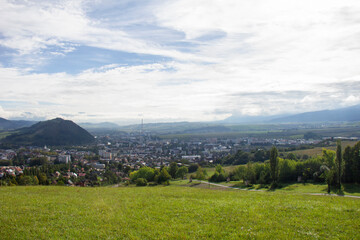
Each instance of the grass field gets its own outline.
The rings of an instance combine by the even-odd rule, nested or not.
[[[315,196],[282,192],[254,192],[234,190],[225,190],[221,191],[203,188],[190,187],[184,181],[168,186],[144,187],[119,187],[79,188],[48,186],[24,187],[6,187],[0,188],[0,233],[1,239],[185,239],[252,239],[256,238],[267,239],[360,239],[360,199],[325,196]]]
[[[204,167],[204,171],[205,169],[208,177],[212,176],[215,172],[215,167]],[[224,166],[223,169],[226,170],[224,171],[228,173],[232,171],[240,165],[232,165],[230,166]],[[195,173],[192,173],[189,175],[193,174]]]
[[[2,139],[12,134],[10,133],[12,132],[5,131],[0,131],[0,139]]]

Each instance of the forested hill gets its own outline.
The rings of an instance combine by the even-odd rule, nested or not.
[[[60,118],[55,119],[41,122],[35,124],[30,127],[23,128],[19,129],[9,136],[2,140],[2,143],[8,144],[21,145],[27,145],[40,146],[47,145],[51,146],[68,145],[77,145],[86,144],[90,143],[94,141],[94,137],[88,132],[73,122],[68,120],[64,120]]]

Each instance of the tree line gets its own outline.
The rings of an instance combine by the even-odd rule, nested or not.
[[[270,184],[271,189],[277,187],[279,183],[284,183],[298,181],[305,182],[309,181],[322,183],[324,182],[328,184],[328,192],[332,186],[340,190],[342,183],[360,183],[360,141],[352,147],[348,146],[342,152],[341,143],[339,140],[336,151],[325,149],[322,150],[322,155],[304,160],[299,160],[285,159],[278,157],[278,151],[275,146],[270,149],[269,160],[262,162],[254,162],[250,161],[246,164],[238,166],[236,169],[226,174],[221,168],[221,166],[217,166],[214,174],[208,179],[211,181],[220,182],[228,177],[232,180],[242,180],[248,184]]]
[[[170,163],[169,167],[161,166],[160,168],[142,167],[139,170],[131,172],[129,176],[131,181],[131,182],[136,183],[137,186],[145,186],[149,183],[151,182],[157,184],[169,184],[169,180],[178,178],[183,179],[188,172],[188,167],[184,166],[178,167],[178,164],[175,162],[171,162],[173,163]]]

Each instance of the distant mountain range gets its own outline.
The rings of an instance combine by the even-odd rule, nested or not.
[[[29,127],[22,128],[14,131],[15,132],[0,141],[5,144],[22,145],[40,146],[47,145],[51,146],[68,145],[79,145],[86,144],[94,142],[94,137],[88,132],[73,122],[68,120],[64,120],[60,118],[55,119],[46,121],[39,122]]]
[[[124,126],[120,126],[120,130],[127,132],[154,132],[158,134],[173,134],[208,133],[229,132],[234,131],[230,128],[229,128],[223,124],[208,122],[167,122],[163,123],[147,123],[142,125],[140,124]]]
[[[223,120],[217,121],[217,123],[226,124],[241,124],[266,123],[270,121],[276,117],[276,118],[284,116],[288,116],[289,115],[284,115],[260,116],[256,116],[238,115],[233,115]]]
[[[224,123],[232,124],[241,123],[297,123],[334,122],[349,122],[360,121],[360,105],[356,105],[349,107],[336,109],[334,110],[324,110],[318,111],[308,112],[292,115],[283,115],[261,116],[239,116],[235,115],[228,118],[219,122]]]
[[[360,105],[357,105],[349,107],[332,110],[326,110],[302,113],[284,117],[273,118],[270,122],[275,123],[298,123],[321,122],[349,122],[360,121]]]
[[[336,122],[349,122],[360,121],[360,105],[332,110],[315,111],[292,115],[253,116],[245,116],[235,115],[221,121],[209,122],[183,122],[161,123],[148,123],[143,125],[139,124],[124,126],[119,126],[119,129],[126,131],[139,131],[139,133],[143,127],[143,131],[148,131],[155,132],[159,134],[177,134],[200,133],[232,132],[241,130],[243,128],[233,126],[238,125],[272,124],[293,123],[297,124],[300,123]]]
[[[2,118],[0,118],[0,130],[12,130],[24,127],[28,127],[36,123],[37,122],[32,121],[18,120],[9,120]]]
[[[159,134],[176,134],[199,133],[205,133],[228,132],[239,131],[239,127],[234,127],[235,125],[254,124],[308,123],[331,122],[353,122],[360,121],[360,105],[332,110],[327,110],[308,112],[292,115],[255,116],[243,116],[235,115],[221,121],[211,122],[183,122],[138,124],[125,126],[120,126],[114,123],[109,122],[95,123],[80,123],[81,128],[73,122],[60,119],[56,119],[37,123],[36,122],[20,120],[7,120],[0,117],[0,131],[6,131],[18,129],[17,133],[7,137],[4,141],[13,142],[18,141],[19,144],[32,143],[54,145],[81,144],[94,139],[84,128],[95,134],[99,131],[143,131],[155,132]],[[19,129],[20,128],[32,126],[29,128]],[[76,134],[80,134],[79,138]]]

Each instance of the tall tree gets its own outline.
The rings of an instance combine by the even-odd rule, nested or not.
[[[276,187],[278,179],[279,174],[278,161],[278,151],[276,147],[274,145],[271,149],[270,154],[270,173],[272,180],[272,186],[273,188]]]
[[[205,169],[204,169],[199,166],[196,172],[195,177],[196,179],[200,180],[204,180],[206,179],[207,173]]]
[[[185,166],[183,166],[179,168],[178,169],[176,173],[176,176],[180,178],[181,179],[185,178],[184,177],[188,172],[188,168]]]
[[[245,175],[247,182],[248,180],[250,184],[255,184],[256,182],[256,173],[252,162],[248,162],[246,166],[246,175]]]
[[[360,141],[357,143],[356,143],[352,150],[353,167],[354,169],[354,176],[357,183],[360,183]]]
[[[334,185],[334,180],[336,177],[336,173],[335,168],[336,168],[335,164],[335,160],[334,160],[336,155],[335,151],[326,149],[323,149],[322,151],[323,155],[323,159],[324,165],[321,166],[320,169],[323,173],[324,171],[326,181],[328,185],[328,193],[330,193],[331,187],[331,185]]]
[[[352,155],[352,150],[350,146],[347,146],[344,150],[343,156],[344,166],[344,173],[343,180],[348,183],[354,183],[355,181],[354,174],[354,165]]]
[[[222,173],[224,174],[225,172],[223,168],[219,163],[215,168],[215,171],[219,173],[219,174]]]
[[[170,165],[168,173],[170,174],[173,179],[177,178],[176,177],[176,173],[178,169],[177,163],[175,162],[171,162]]]
[[[341,189],[341,180],[343,171],[342,166],[342,155],[341,142],[339,139],[337,142],[336,157],[335,161],[336,171],[336,175],[337,185],[338,189]]]

